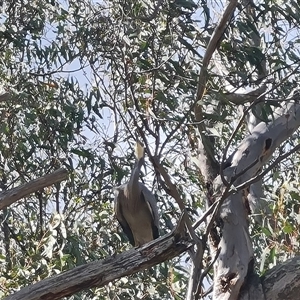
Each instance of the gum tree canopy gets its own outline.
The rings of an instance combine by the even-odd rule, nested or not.
[[[110,0],[30,0],[1,2],[0,41],[0,189],[1,227],[0,252],[0,297],[4,299],[128,299],[298,299],[300,291],[300,249],[299,158],[300,92],[298,85],[300,74],[300,4],[296,1],[276,1]],[[145,165],[139,178],[154,194],[158,204],[160,221],[160,238],[137,248],[132,248],[116,221],[113,210],[114,187],[128,181],[135,162],[133,147],[137,140],[145,146]]]

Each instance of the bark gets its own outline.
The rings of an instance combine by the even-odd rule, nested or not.
[[[264,194],[262,184],[262,180],[259,180],[259,181],[251,185],[249,191],[248,197],[247,197],[249,204],[250,211],[255,220],[258,224],[263,224],[263,217],[266,216],[271,213],[267,200],[264,199]]]
[[[292,300],[299,299],[300,291],[300,257],[297,256],[278,265],[267,271],[265,275],[261,279],[255,273],[247,277],[247,283],[242,288],[239,300]]]
[[[300,257],[297,256],[273,268],[267,272],[262,281],[264,293],[265,293],[266,300],[283,300],[281,299],[290,300],[300,299]]]
[[[102,260],[86,264],[52,277],[43,280],[35,284],[23,288],[14,294],[7,297],[3,300],[36,300],[40,299],[47,300],[53,300],[68,296],[85,289],[96,287],[101,287],[117,279],[151,267],[164,261],[171,259],[188,250],[193,244],[186,236],[182,234],[182,229],[184,224],[181,220],[180,224],[174,232],[164,236],[149,243],[138,249],[134,248],[130,250]]]
[[[209,198],[212,190],[212,182],[217,173],[219,167],[215,159],[214,145],[207,133],[207,129],[203,120],[204,119],[201,101],[205,91],[208,78],[208,68],[213,54],[219,46],[222,40],[225,31],[238,3],[238,0],[230,0],[228,3],[209,41],[203,60],[198,80],[196,100],[193,107],[194,109],[195,121],[197,122],[198,150],[197,161],[200,166],[200,170],[203,177],[208,188],[207,194],[207,198]],[[199,286],[202,286],[200,281],[202,270],[202,260],[200,263],[197,259],[194,260],[191,268],[189,284],[186,296],[186,299],[188,300],[192,297],[198,300],[199,292]],[[203,249],[197,249],[198,257],[203,256]]]
[[[244,283],[246,275],[250,272],[253,261],[253,251],[248,231],[247,216],[249,209],[245,190],[240,190],[229,196],[224,202],[221,209],[220,218],[222,222],[222,235],[219,247],[221,247],[221,252],[215,264],[214,295],[214,299],[237,299],[241,288]],[[224,180],[237,186],[245,182],[250,179],[258,173],[270,158],[272,154],[278,146],[295,132],[300,125],[300,105],[296,102],[290,102],[283,108],[277,109],[274,113],[274,121],[269,124],[262,122],[257,125],[249,136],[244,139],[232,157],[231,165],[224,170],[223,179],[221,175],[217,177],[214,183],[216,191],[221,191],[225,189]]]
[[[19,291],[5,298],[4,300],[36,300],[40,299],[47,300],[53,300],[62,298],[90,288],[103,286],[121,277],[136,273],[141,270],[151,267],[166,260],[178,256],[194,244],[182,235],[178,233],[172,233],[145,245],[142,248],[129,250],[118,255],[77,267],[71,270],[41,281],[37,283],[23,288]],[[266,272],[265,276],[261,278],[257,275],[252,273],[247,275],[247,281],[240,291],[239,300],[293,300],[299,298],[300,290],[300,257],[298,256],[279,265]]]
[[[261,279],[257,274],[252,273],[252,274],[247,276],[247,280],[245,284],[243,286],[241,290],[241,292],[239,296],[239,300],[266,300],[264,293],[262,284]]]
[[[30,194],[55,183],[60,182],[67,179],[68,171],[62,168],[57,170],[52,173],[48,174],[17,187],[7,191],[0,193],[0,211],[22,198]]]
[[[247,213],[242,200],[242,190],[226,199],[225,203],[223,204],[220,217],[223,222],[222,237],[218,247],[222,249],[214,266],[214,299],[237,299],[241,287],[248,272],[248,266],[253,260],[253,251],[248,229]]]

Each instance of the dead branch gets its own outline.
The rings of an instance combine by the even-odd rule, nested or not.
[[[17,187],[7,191],[0,193],[0,210],[2,210],[20,199],[25,197],[32,193],[58,182],[60,182],[67,179],[68,171],[62,168],[61,168],[52,173],[48,174]]]
[[[64,297],[72,295],[83,290],[95,287],[101,287],[121,277],[136,273],[140,271],[151,267],[169,259],[171,259],[188,250],[193,244],[182,231],[182,224],[180,224],[173,232],[151,242],[138,249],[132,249],[112,257],[82,265],[60,274],[43,280],[35,284],[23,288],[14,294],[7,297],[3,300],[40,300],[38,299],[51,300],[60,299]]]

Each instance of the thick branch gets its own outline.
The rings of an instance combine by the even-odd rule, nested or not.
[[[204,177],[206,182],[210,183],[217,174],[216,165],[214,154],[214,147],[206,133],[206,129],[203,120],[203,116],[201,100],[204,94],[208,76],[207,71],[211,58],[213,54],[216,50],[220,43],[222,37],[226,28],[227,24],[231,17],[235,9],[237,4],[237,0],[231,0],[225,10],[219,23],[216,27],[212,35],[208,45],[204,56],[202,65],[198,80],[196,100],[194,108],[195,120],[198,124],[198,132],[199,136],[198,141],[198,160],[201,167],[201,172]]]
[[[206,83],[207,85],[208,74],[207,70],[212,56],[215,51],[218,47],[227,25],[236,7],[238,0],[231,0],[225,10],[219,23],[216,27],[211,37],[204,56],[201,69],[198,80],[196,100],[194,106],[195,120],[198,124],[197,128],[198,132],[198,154],[197,159],[200,170],[208,188],[208,197],[211,193],[211,184],[213,180],[218,173],[219,166],[216,162],[215,157],[214,147],[213,143],[207,135],[207,130],[203,121],[202,105],[201,101],[205,91]],[[194,265],[191,270],[191,279],[188,287],[187,298],[192,295],[196,296],[198,293],[198,288],[201,283],[199,281],[201,277],[201,266],[194,263]]]
[[[243,204],[247,202],[247,195],[245,191],[241,191],[231,195],[225,200],[222,206],[220,217],[223,221],[222,236],[220,244],[221,252],[216,264],[215,269],[214,299],[236,299],[237,296],[248,272],[248,265],[252,263],[253,257],[253,253],[248,231],[247,216],[247,207]],[[300,125],[300,105],[296,102],[289,102],[285,108],[277,109],[274,113],[274,121],[269,124],[262,122],[254,128],[252,134],[244,139],[232,157],[231,165],[223,171],[226,181],[231,183],[236,187],[249,180],[259,172],[269,159],[279,145],[294,133]],[[214,183],[215,189],[220,191],[224,188],[221,176],[218,176]]]
[[[260,300],[280,300],[284,299],[286,300],[291,299],[289,300],[299,299],[300,289],[300,257],[297,256],[278,265],[267,271],[264,276],[260,278],[257,274],[250,274],[247,277],[247,282],[243,287],[239,296],[239,300],[247,300],[251,299]]]
[[[263,85],[248,92],[244,94],[236,93],[229,93],[224,95],[227,102],[228,101],[237,104],[244,104],[248,102],[251,103],[264,93],[267,89],[267,85],[265,84],[263,84]]]
[[[4,209],[20,199],[30,194],[55,183],[60,182],[67,179],[68,171],[62,168],[57,170],[50,174],[45,175],[22,185],[13,189],[0,193],[0,210]]]
[[[295,299],[299,299],[300,291],[300,257],[297,256],[273,268],[266,273],[262,281],[264,293],[267,300]]]
[[[175,257],[189,249],[194,244],[186,238],[182,236],[176,229],[175,233],[171,233],[149,243],[140,248],[127,251],[113,257],[79,266],[71,270],[41,281],[30,286],[24,288],[12,295],[8,296],[5,300],[53,300],[62,298],[74,294],[79,291],[95,287],[101,287],[116,279],[129,275],[153,266],[167,260]],[[182,225],[176,228],[182,229]]]

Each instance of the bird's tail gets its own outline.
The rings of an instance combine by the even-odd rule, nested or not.
[[[141,143],[137,141],[135,147],[135,155],[137,159],[138,160],[144,157],[144,148]]]

